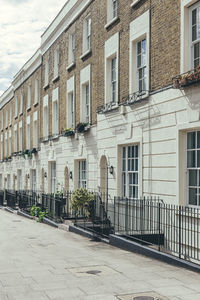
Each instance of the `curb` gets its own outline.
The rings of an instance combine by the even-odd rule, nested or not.
[[[33,221],[34,218],[28,214],[20,210],[17,211],[17,215],[19,215],[25,217],[29,219],[32,219]]]
[[[42,224],[43,223],[49,225],[55,228],[58,228],[59,226],[59,224],[58,224],[53,221],[46,218],[43,218]]]
[[[90,232],[74,225],[69,225],[69,231],[80,235],[94,240],[103,242],[109,244],[109,239],[104,238],[100,236],[99,235],[92,232]]]
[[[125,238],[111,234],[110,236],[109,234],[109,239],[110,245],[126,250],[132,252],[142,255],[144,255],[155,259],[169,264],[188,269],[192,271],[200,273],[200,265],[187,261],[181,259],[175,256],[166,253],[160,252],[157,250],[141,245],[129,240],[126,240]]]

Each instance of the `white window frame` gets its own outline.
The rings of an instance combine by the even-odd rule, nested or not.
[[[105,27],[107,28],[109,26],[118,18],[118,0],[107,0],[107,23]]]
[[[132,144],[134,145],[130,145],[122,146],[122,175],[121,179],[122,181],[122,197],[126,197],[134,199],[138,199],[139,197],[139,181],[140,183],[139,177],[139,173],[140,167],[139,165],[140,161],[139,144]],[[133,195],[133,191],[135,187],[135,195]],[[132,175],[132,182],[130,182],[130,178]],[[130,187],[132,187],[131,192],[130,194]]]
[[[80,118],[81,122],[91,123],[91,65],[89,65],[80,71],[80,90]],[[86,87],[88,87],[88,88],[87,92],[88,92],[86,95]],[[88,99],[86,99],[86,96],[88,96]],[[86,100],[88,100],[88,103],[86,103]]]
[[[43,136],[44,138],[48,138],[49,132],[49,115],[48,102],[49,98],[48,100],[48,95],[47,95],[43,97]]]
[[[12,104],[10,104],[10,108],[9,119],[9,124],[11,127],[12,123]]]
[[[52,134],[59,134],[59,89],[58,87],[52,91]]]
[[[6,129],[8,126],[8,117],[9,113],[7,108],[6,113],[6,123],[5,121],[6,125],[5,123],[6,127],[5,125]]]
[[[51,174],[50,181],[51,193],[56,193],[56,176],[57,168],[55,160],[54,162],[51,162],[50,165],[50,170]]]
[[[35,79],[35,88],[34,101],[34,105],[36,105],[38,103],[39,99],[39,80],[37,79]]]
[[[23,130],[22,121],[20,121],[19,124],[19,151],[22,151],[23,149]]]
[[[44,84],[44,88],[48,86],[49,84],[49,60],[47,60],[45,64],[45,68],[44,75],[45,73]]]
[[[38,112],[36,112],[38,111],[34,112],[33,117],[33,147],[37,149],[38,147]]]
[[[187,202],[189,206],[199,207],[200,205],[200,184],[197,183],[200,183],[200,131],[196,130],[191,130],[193,131],[188,131],[186,135],[186,141],[187,139],[186,146],[187,144],[186,150],[187,156],[186,154],[187,166],[186,164],[187,172]],[[190,199],[190,190],[196,190],[196,194],[197,200],[196,204],[191,202]],[[189,141],[189,134],[190,136],[194,135],[194,139],[195,143],[194,142],[194,147],[188,147]],[[190,177],[190,173],[192,176],[192,172],[194,175],[196,172],[196,177],[194,177]],[[194,178],[196,179],[196,185],[191,183],[192,180],[194,184]],[[193,161],[193,165],[189,165],[189,161]],[[188,156],[190,152],[191,156]],[[192,160],[188,159],[190,157]]]
[[[90,51],[91,47],[91,17],[89,16],[84,20],[83,33],[83,55],[88,52]]]
[[[146,80],[147,82],[146,70],[147,66],[146,65],[146,38],[140,39],[142,40],[137,41],[136,48],[137,66],[137,91],[142,94],[146,94]],[[145,53],[143,53],[143,47],[145,43]],[[138,49],[140,48],[140,50]],[[139,46],[140,44],[140,47]],[[141,73],[143,74],[140,74]]]
[[[9,151],[9,156],[11,156],[12,152],[12,131],[10,128],[9,133],[9,150],[8,153]]]
[[[15,100],[15,119],[18,115],[18,97],[16,97]]]
[[[23,109],[24,97],[23,93],[21,93],[20,98],[20,112],[19,110],[20,115],[23,114]]]
[[[56,49],[54,52],[54,76],[53,81],[57,79],[59,75],[59,49]]]
[[[87,162],[84,158],[83,160],[78,160],[78,188],[87,188]]]
[[[105,80],[104,84],[105,92],[105,97],[104,101],[106,105],[107,104],[114,106],[112,107],[118,106],[119,99],[118,98],[118,94],[119,74],[119,67],[118,69],[119,61],[119,34],[118,32],[114,35],[105,42],[105,50],[104,48],[105,54]],[[112,67],[111,69],[113,59],[116,59],[116,76],[115,80],[112,80]],[[113,82],[116,86],[116,97],[114,102],[112,98],[113,93],[112,90],[113,86]]]
[[[31,172],[31,183],[32,187],[31,185],[32,191],[36,192],[37,188],[37,178],[36,169],[32,169]]]
[[[8,135],[6,131],[5,133],[5,137],[4,141],[5,139],[4,148],[4,157],[7,157],[8,155]]]
[[[191,39],[192,41],[191,32],[191,11],[195,6],[199,6],[199,3],[195,3],[197,2],[193,0],[181,0],[180,3],[181,14],[180,35],[180,73],[183,73],[188,71],[192,69],[193,68],[192,59],[191,52],[192,54],[191,47]]]
[[[18,150],[18,131],[17,124],[15,124],[14,129],[14,152],[17,152]]]
[[[3,111],[1,111],[0,114],[0,129],[3,130]]]
[[[69,128],[74,128],[75,126],[75,91],[75,78],[74,76],[67,80],[66,87],[66,127]],[[72,108],[71,103],[72,105],[71,98],[73,94],[73,106]]]
[[[31,85],[29,85],[27,91],[27,109],[28,111],[31,107]]]
[[[23,170],[19,169],[17,171],[17,188],[18,190],[22,190],[22,171]]]
[[[134,20],[130,23],[130,44],[129,75],[129,94],[137,93],[140,97],[140,98],[144,98],[148,96],[149,92],[149,38],[149,11],[147,11],[141,15]],[[137,48],[138,42],[145,39],[146,41],[146,68],[145,66],[146,72],[146,92],[139,93],[138,77],[137,58]]]
[[[1,160],[3,160],[3,134],[1,134]]]
[[[31,145],[31,125],[30,114],[27,118],[26,123],[26,149],[30,149]]]
[[[74,32],[70,35],[69,39],[69,43],[68,58],[68,68],[73,65],[74,65],[75,61],[75,51],[76,47],[75,49],[76,39],[75,32]]]

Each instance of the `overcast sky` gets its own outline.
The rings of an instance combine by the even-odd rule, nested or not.
[[[0,95],[9,87],[14,75],[15,75],[24,64],[34,53],[39,48],[41,39],[40,38],[42,34],[67,1],[68,0],[0,0],[0,10],[1,14],[0,19]]]

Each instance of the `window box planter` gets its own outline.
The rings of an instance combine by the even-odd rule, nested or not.
[[[65,130],[63,135],[68,137],[69,136],[74,136],[75,134],[75,132],[73,128],[69,128]]]
[[[79,122],[81,123],[78,123],[76,127],[76,131],[79,133],[83,133],[88,131],[90,127],[89,128],[89,123],[85,123]]]
[[[29,150],[28,152],[28,156],[31,160],[32,157],[32,154],[36,154],[37,153],[37,149],[35,148],[33,148]]]
[[[183,74],[177,76],[173,78],[173,84],[174,88],[179,88],[177,89],[184,87],[200,82],[200,65],[197,66],[197,67],[190,71]]]
[[[26,150],[22,151],[22,155],[24,158],[25,160],[26,156],[24,155],[28,155],[29,151],[27,148]]]

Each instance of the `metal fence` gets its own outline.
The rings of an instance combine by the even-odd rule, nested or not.
[[[92,232],[96,235],[100,235],[106,237],[110,236],[108,235],[114,232],[113,229],[110,218],[107,213],[108,213],[108,209],[107,202],[105,202],[101,199],[105,199],[105,195],[97,193],[94,193],[94,200],[90,202],[89,210],[89,214],[82,211],[83,217],[82,219],[76,217],[75,220],[75,225],[82,228]]]
[[[113,218],[112,220],[115,234],[120,235],[146,245],[152,246],[158,248],[158,250],[176,255],[183,259],[200,261],[200,209],[189,207],[177,206],[164,203],[158,199],[152,200],[142,199],[144,200],[137,200],[115,197],[113,208],[111,211]]]

